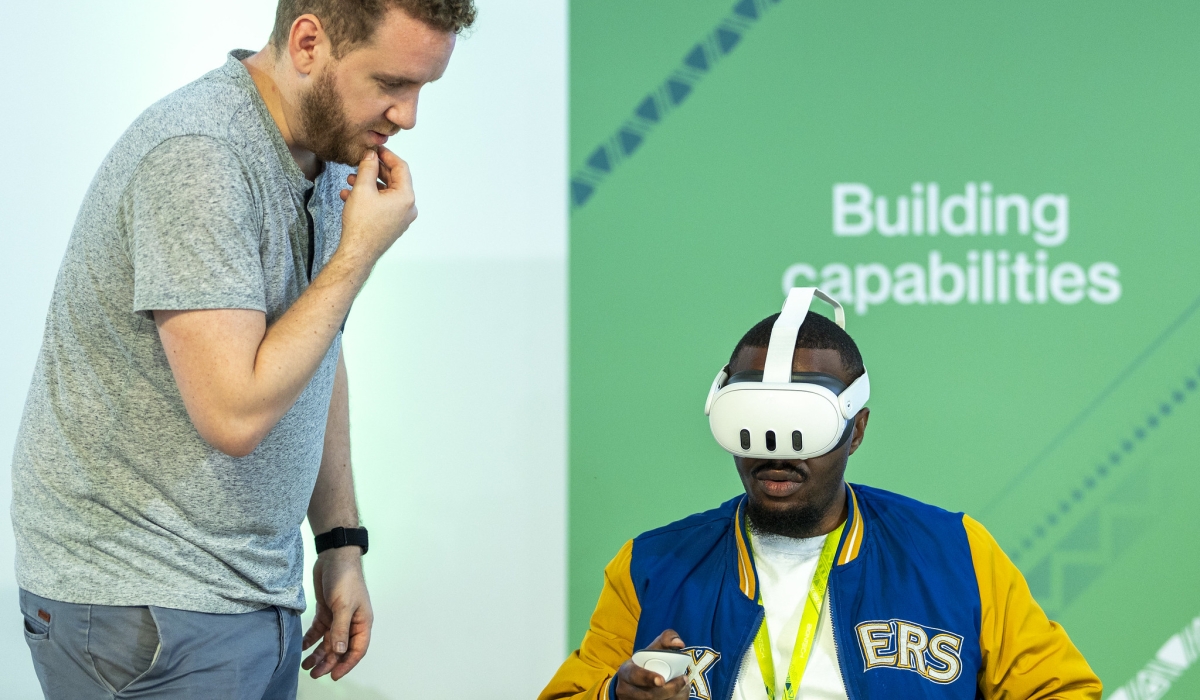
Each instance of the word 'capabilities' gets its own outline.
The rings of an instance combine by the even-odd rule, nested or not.
[[[892,268],[880,263],[855,264],[831,263],[818,268],[806,263],[796,263],[787,268],[783,277],[784,294],[794,286],[816,285],[842,303],[853,307],[858,314],[866,314],[870,307],[891,301],[902,305],[923,304],[1043,304],[1053,301],[1060,304],[1076,304],[1086,299],[1097,304],[1111,304],[1120,299],[1121,291],[1118,266],[1108,262],[1095,263],[1086,268],[1074,262],[1052,264],[1046,251],[1040,249],[1032,257],[1023,252],[1013,254],[1006,250],[967,251],[964,265],[944,260],[940,251],[930,251],[926,263],[904,263]]]

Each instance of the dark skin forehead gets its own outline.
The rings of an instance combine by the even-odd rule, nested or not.
[[[851,377],[842,362],[839,352],[832,349],[820,349],[796,348],[793,358],[793,372],[817,372],[832,375],[848,386],[856,377]],[[730,375],[742,371],[755,370],[760,371],[764,369],[768,348],[746,346],[739,351],[730,367]]]

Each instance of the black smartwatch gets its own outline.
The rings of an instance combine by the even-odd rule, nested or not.
[[[368,552],[368,532],[366,528],[351,528],[337,527],[327,532],[314,537],[317,555],[328,549],[349,546],[360,546],[364,555]]]

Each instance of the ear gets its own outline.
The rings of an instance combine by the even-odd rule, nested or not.
[[[328,59],[331,52],[331,45],[319,18],[312,14],[304,14],[297,18],[291,28],[287,48],[292,67],[302,75],[311,75],[318,64]]]
[[[849,453],[851,455],[856,451],[864,439],[865,433],[869,418],[870,408],[864,407],[855,415],[854,422],[854,432],[851,438]]]

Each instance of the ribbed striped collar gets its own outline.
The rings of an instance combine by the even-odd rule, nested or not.
[[[745,512],[746,498],[744,495],[735,512],[735,531],[738,560],[739,586],[744,595],[753,600],[757,600],[757,576],[749,544],[748,526]],[[865,527],[854,489],[846,484],[850,504],[848,520],[842,535],[835,561],[837,566],[847,565],[857,557],[862,545]]]

